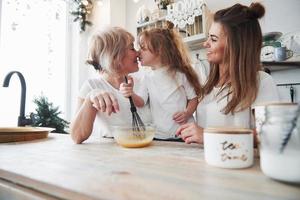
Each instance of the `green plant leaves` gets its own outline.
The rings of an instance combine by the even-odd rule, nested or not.
[[[33,126],[42,127],[48,127],[54,128],[56,129],[52,132],[61,133],[67,133],[64,129],[68,127],[69,123],[65,120],[59,117],[60,113],[58,105],[56,108],[52,103],[48,101],[48,98],[42,95],[39,97],[34,99],[33,101],[36,105],[37,106],[36,111],[36,113],[34,113],[34,117]]]

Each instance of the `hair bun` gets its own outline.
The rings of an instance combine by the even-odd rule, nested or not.
[[[257,3],[252,3],[249,8],[252,13],[253,17],[257,19],[261,18],[263,17],[265,13],[265,9],[263,5],[259,3],[255,2]]]

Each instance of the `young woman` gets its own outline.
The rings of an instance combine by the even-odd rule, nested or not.
[[[209,127],[226,126],[231,126],[248,128],[252,128],[251,119],[251,110],[252,106],[258,103],[270,101],[278,101],[279,98],[276,87],[271,76],[261,71],[260,58],[260,54],[262,43],[262,34],[258,19],[264,16],[265,10],[263,6],[259,3],[253,3],[248,7],[240,4],[236,4],[231,7],[217,11],[214,16],[213,22],[209,32],[209,36],[204,45],[207,50],[207,58],[210,63],[211,71],[204,84],[204,97],[200,98],[200,102],[197,108],[197,124],[191,123],[183,125],[178,129],[176,134],[182,138],[187,143],[203,143],[203,128]]]
[[[89,53],[89,59],[87,62],[92,65],[99,73],[98,77],[87,80],[82,87],[79,93],[79,97],[78,110],[74,119],[71,124],[71,136],[75,143],[81,143],[91,135],[94,125],[94,121],[98,125],[97,130],[103,136],[111,136],[110,126],[117,125],[126,125],[131,124],[131,115],[129,102],[119,90],[120,84],[124,82],[124,77],[130,73],[138,71],[138,65],[137,61],[138,53],[133,47],[134,38],[130,33],[121,28],[113,27],[102,31],[94,35],[91,42]],[[142,83],[136,84],[141,85]]]
[[[193,69],[185,46],[177,31],[172,29],[155,28],[153,29],[144,31],[139,35],[140,55],[140,59],[141,65],[150,67],[151,68],[145,76],[144,82],[146,86],[142,93],[139,93],[139,96],[132,92],[132,87],[129,85],[123,84],[120,89],[123,93],[125,97],[132,96],[134,101],[139,106],[143,106],[149,99],[152,119],[157,131],[155,137],[159,139],[172,139],[176,138],[175,133],[179,126],[179,125],[194,121],[193,114],[196,109],[198,102],[197,96],[201,94],[201,88],[196,74]]]

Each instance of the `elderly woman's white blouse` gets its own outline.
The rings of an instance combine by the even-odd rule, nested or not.
[[[97,76],[96,78],[92,78],[87,80],[83,85],[80,90],[79,94],[79,98],[83,99],[93,90],[98,90],[102,91],[109,92],[114,95],[118,102],[120,111],[116,113],[112,113],[109,117],[107,113],[97,112],[96,118],[94,122],[93,133],[96,133],[106,137],[112,137],[111,126],[132,125],[132,115],[131,115],[129,99],[124,97],[119,90],[115,88],[111,85],[101,76]],[[146,106],[142,109],[136,109],[142,119],[146,123],[150,123],[151,119],[149,108]],[[134,90],[138,89],[138,86],[142,86],[143,82],[142,83],[140,79],[134,78]]]

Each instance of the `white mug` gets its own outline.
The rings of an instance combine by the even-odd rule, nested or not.
[[[204,129],[204,147],[205,159],[208,164],[219,167],[226,168],[244,168],[249,167],[253,165],[253,132],[251,129],[247,129],[227,127],[223,127],[221,128],[210,128]]]
[[[283,61],[293,56],[293,52],[291,50],[287,50],[286,47],[276,47],[274,51],[274,60],[277,61]]]

